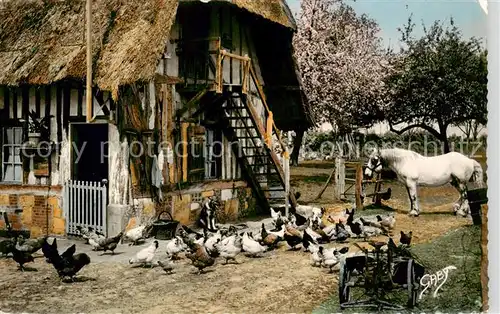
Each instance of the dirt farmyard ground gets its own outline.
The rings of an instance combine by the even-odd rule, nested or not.
[[[328,274],[326,270],[310,266],[310,257],[308,253],[287,251],[286,242],[283,247],[260,258],[237,257],[240,264],[222,265],[220,260],[204,274],[198,275],[186,259],[178,260],[174,275],[167,275],[159,268],[131,268],[126,262],[135,251],[119,246],[116,252],[127,251],[114,257],[100,257],[94,252],[89,253],[93,262],[80,272],[81,282],[66,284],[60,282],[53,268],[42,257],[29,265],[39,271],[27,272],[16,271],[17,265],[10,259],[0,258],[0,310],[8,312],[19,312],[56,313],[64,312],[107,313],[161,313],[256,312],[310,312],[337,291],[337,274]],[[404,189],[398,184],[391,184],[394,198],[384,203],[395,210],[396,220],[396,242],[399,242],[399,230],[413,231],[414,243],[425,243],[461,226],[472,224],[470,220],[452,215],[451,205],[459,195],[452,187],[420,189],[422,212],[419,218],[407,217],[408,203]],[[329,169],[293,168],[293,185],[302,192],[301,202],[311,202],[325,181]],[[322,199],[313,203],[326,207],[329,213],[337,212],[345,208],[346,204],[334,203],[330,187]],[[77,251],[88,250],[88,246],[78,241]],[[159,257],[165,256],[165,250],[160,246]],[[374,211],[366,210],[359,215],[370,215]],[[326,246],[342,247],[339,243]]]

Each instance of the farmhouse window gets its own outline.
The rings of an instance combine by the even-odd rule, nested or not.
[[[204,180],[205,172],[205,154],[204,150],[205,142],[205,130],[203,127],[196,125],[192,125],[188,127],[188,180],[191,182],[195,182]]]
[[[23,173],[22,168],[21,149],[23,142],[23,131],[22,127],[11,127],[9,128],[4,128],[1,130],[2,136],[2,165],[1,180],[4,182],[11,182],[22,183]]]

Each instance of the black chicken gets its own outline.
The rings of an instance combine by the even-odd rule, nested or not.
[[[26,252],[32,254],[36,252],[41,249],[43,244],[46,242],[48,237],[46,236],[36,239],[24,239],[21,235],[17,240],[17,242],[15,246],[17,250],[24,252]]]
[[[310,244],[312,243],[316,244],[317,242],[312,236],[308,234],[306,230],[305,229],[303,233],[302,244],[305,252],[306,251],[307,251],[309,247]]]
[[[68,277],[73,281],[76,274],[86,265],[90,264],[91,261],[88,255],[84,253],[74,254],[76,250],[76,245],[74,244],[68,248],[65,252],[59,255],[57,248],[57,243],[55,238],[51,246],[46,241],[44,244],[43,251],[47,261],[53,265],[61,279]]]
[[[412,235],[412,231],[409,232],[408,235],[406,234],[402,231],[400,231],[401,236],[400,239],[400,243],[409,246],[411,243]]]
[[[7,256],[10,252],[11,254],[14,247],[15,249],[16,240],[14,239],[6,239],[1,241],[0,242],[0,254],[4,256]]]
[[[24,264],[31,262],[34,262],[34,259],[30,252],[27,252],[21,251],[14,247],[11,252],[12,252],[13,256],[12,255],[13,260],[19,264],[19,270],[24,271],[25,269]]]
[[[380,196],[382,200],[389,200],[391,197],[392,191],[393,190],[389,187],[387,191],[382,194],[380,195],[382,196]]]
[[[296,223],[295,221],[296,226],[301,226],[308,222],[307,218],[297,213],[295,213]]]
[[[354,233],[356,236],[360,236],[363,232],[363,230],[360,223],[358,222],[354,223],[350,222],[350,224],[348,221],[348,226],[349,226],[353,234]]]

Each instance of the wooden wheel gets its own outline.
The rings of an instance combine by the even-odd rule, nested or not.
[[[348,269],[346,264],[344,264],[341,268],[339,274],[339,303],[342,310],[343,308],[342,304],[350,301],[350,287],[348,284],[350,280],[351,275],[351,271]]]
[[[414,261],[413,259],[409,259],[407,265],[407,278],[408,300],[407,305],[410,309],[416,306],[417,302],[419,287],[419,282],[417,282],[415,271]]]

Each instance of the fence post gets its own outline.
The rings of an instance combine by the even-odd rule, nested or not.
[[[283,155],[284,170],[285,180],[285,213],[287,218],[289,214],[289,203],[290,185],[290,181],[289,160],[289,153],[288,148],[289,147],[285,146],[285,151]]]
[[[107,217],[107,186],[101,182],[99,182],[99,186],[103,186],[101,188],[102,204],[102,208],[103,226],[103,232],[106,237],[108,236]]]

